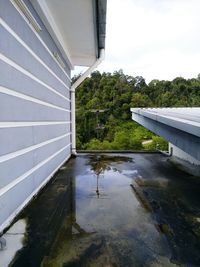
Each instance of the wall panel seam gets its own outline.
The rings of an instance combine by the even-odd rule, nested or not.
[[[26,148],[9,153],[2,156],[0,156],[0,163],[2,163],[4,162],[12,159],[25,154],[42,147],[49,144],[53,143],[57,141],[65,138],[66,137],[71,135],[70,131],[69,133],[59,136],[55,138],[50,139],[35,145],[30,146]]]
[[[36,121],[38,122],[34,121],[26,121],[26,122],[24,121],[20,122],[8,121],[6,122],[0,122],[0,129],[3,128],[7,128],[20,127],[24,127],[41,126],[58,125],[70,124],[72,122],[70,121]]]
[[[36,55],[32,49],[15,33],[1,17],[0,19],[0,23],[4,28],[5,29],[22,45],[34,58],[50,72],[61,84],[68,89],[69,89],[63,81],[48,67],[40,57]]]
[[[31,73],[13,61],[7,57],[5,56],[1,53],[0,54],[0,60],[1,60],[12,67],[24,74],[33,80],[45,87],[56,94],[70,102],[71,100],[60,93],[55,89],[39,79]]]
[[[0,198],[3,195],[15,186],[24,180],[37,170],[47,163],[56,156],[72,144],[68,144],[68,145],[64,147],[55,153],[53,154],[49,157],[38,164],[28,171],[24,173],[24,174],[20,176],[10,183],[1,189],[0,190]]]
[[[17,207],[13,213],[6,219],[6,221],[0,225],[0,233],[9,225],[16,216],[28,203],[32,198],[35,194],[36,195],[39,190],[44,186],[45,186],[50,179],[55,173],[70,157],[70,155],[69,155],[59,164],[57,168],[55,168],[49,176],[33,191],[24,201],[21,205]]]
[[[2,86],[0,86],[0,93],[15,97],[28,101],[41,105],[56,109],[61,110],[66,112],[70,112],[70,110],[68,109],[63,108],[59,106],[52,104],[48,102],[43,101],[39,99],[35,98],[31,96],[26,95],[13,90]]]

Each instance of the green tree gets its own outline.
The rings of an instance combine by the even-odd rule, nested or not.
[[[135,107],[165,107],[200,106],[200,77],[189,79],[185,79],[181,77],[177,77],[173,81],[157,80],[153,80],[147,85],[145,79],[141,76],[134,77],[127,75],[121,70],[110,73],[101,73],[98,71],[93,72],[90,78],[88,78],[77,88],[76,95],[76,111],[77,147],[83,149],[142,149],[142,143],[144,140],[153,139],[153,143],[144,146],[150,149],[155,148],[157,144],[161,147],[166,147],[166,143],[162,143],[160,139],[156,141],[155,135],[132,120],[131,115],[130,108]],[[97,115],[91,110],[100,109],[105,111]],[[73,77],[73,82],[80,76]],[[97,132],[98,126],[101,126],[101,130]]]

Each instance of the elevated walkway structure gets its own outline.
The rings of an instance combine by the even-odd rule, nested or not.
[[[200,108],[131,108],[132,115],[132,119],[150,130],[155,133],[163,137],[170,143],[171,153],[173,155],[188,161],[193,164],[200,165]]]

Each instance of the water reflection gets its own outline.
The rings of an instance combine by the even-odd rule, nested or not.
[[[79,157],[68,162],[39,196],[21,215],[20,219],[26,219],[27,224],[25,238],[23,242],[23,248],[17,247],[18,251],[10,266],[19,267],[133,267],[167,267],[184,266],[195,267],[200,266],[199,248],[200,232],[200,204],[200,182],[188,179],[182,172],[178,172],[166,162],[165,158],[159,155],[140,155],[134,154],[134,158],[108,155],[92,155]]]
[[[96,176],[96,192],[97,198],[104,198],[107,196],[101,192],[100,191],[99,180],[101,175],[103,177],[105,171],[109,171],[112,170],[112,172],[121,172],[120,170],[113,166],[110,166],[114,163],[116,163],[133,162],[133,159],[128,157],[118,156],[112,156],[101,154],[95,154],[89,156],[88,165],[90,166],[90,170],[93,171]]]
[[[23,249],[19,250],[15,258],[10,266],[30,267],[45,266],[48,261],[48,254],[58,249],[63,241],[72,238],[75,230],[80,236],[87,234],[76,222],[75,178],[72,176],[66,179],[64,176],[64,168],[58,175],[56,179],[52,181],[51,185],[45,188],[38,198],[27,208],[21,216],[22,218],[26,218],[27,222],[27,231],[26,235],[27,237]]]
[[[25,241],[26,229],[26,221],[22,219],[13,224],[7,232],[2,238],[4,238],[5,242],[5,246],[0,250],[0,266],[2,267],[6,267],[11,263],[15,256],[16,252],[22,248]]]
[[[90,168],[97,176],[103,173],[107,170],[108,171],[112,169],[114,171],[119,171],[119,172],[121,171],[111,165],[114,163],[119,163],[117,164],[128,162],[133,162],[133,158],[122,156],[117,156],[119,155],[114,156],[101,154],[96,154],[92,155],[89,155],[88,158],[88,164],[90,167]]]

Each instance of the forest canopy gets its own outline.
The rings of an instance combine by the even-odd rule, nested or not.
[[[142,76],[133,77],[125,74],[120,70],[113,73],[101,73],[98,71],[93,72],[90,78],[88,78],[76,89],[76,121],[77,143],[77,149],[129,150],[156,149],[167,150],[167,142],[163,139],[154,135],[154,134],[138,124],[131,119],[131,115],[130,108],[139,107],[200,107],[200,76],[192,79],[186,79],[178,77],[171,81],[159,80],[152,80],[148,85]],[[73,82],[79,77],[75,76],[72,81]]]

